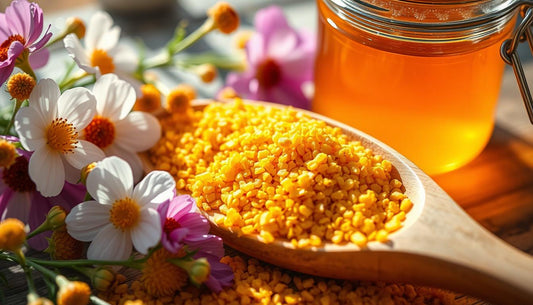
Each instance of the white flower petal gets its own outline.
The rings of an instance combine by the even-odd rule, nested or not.
[[[125,149],[135,152],[139,152],[147,150],[155,145],[159,140],[161,136],[161,127],[159,122],[153,115],[143,112],[136,111],[132,112],[124,119],[115,123],[116,133],[115,143]]]
[[[44,196],[49,197],[58,195],[61,191],[64,185],[65,179],[65,173],[63,164],[59,154],[51,150],[45,145],[43,148],[35,151],[30,158],[29,165],[29,175],[36,185],[37,190]]]
[[[132,250],[132,243],[129,234],[117,229],[111,224],[106,226],[96,235],[88,249],[87,254],[88,259],[101,260],[125,260],[129,258]]]
[[[116,70],[123,71],[130,74],[137,70],[139,60],[137,54],[134,49],[127,45],[122,44],[118,44],[116,47],[109,51],[108,55],[113,57]]]
[[[110,15],[102,11],[97,11],[92,17],[88,25],[85,40],[86,47],[90,50],[99,49],[106,51],[110,49],[117,44],[120,34],[120,27],[113,27],[113,21]]]
[[[159,204],[169,199],[173,196],[175,189],[175,182],[172,176],[168,172],[162,171],[152,171],[136,186],[133,192],[133,198],[139,205],[143,206],[149,204]]]
[[[57,102],[60,96],[60,90],[57,84],[51,79],[41,79],[38,83],[30,95],[29,100],[29,107],[33,108],[41,115],[43,122],[48,123],[52,121],[56,117],[57,111]]]
[[[133,178],[135,183],[139,182],[143,175],[144,171],[142,162],[139,156],[134,152],[124,149],[120,147],[115,144],[112,144],[104,150],[105,154],[108,156],[115,156],[119,157],[127,162],[130,166],[132,170],[133,174]]]
[[[75,184],[76,184],[80,181],[81,173],[80,169],[74,167],[66,160],[65,155],[62,155],[64,170],[65,168],[65,180],[70,183]]]
[[[90,163],[99,161],[104,159],[105,155],[101,149],[92,143],[84,140],[78,140],[76,146],[77,147],[73,149],[73,153],[68,153],[64,154],[64,157],[68,163],[79,170]]]
[[[46,126],[42,120],[42,116],[38,113],[36,109],[29,107],[25,107],[19,110],[15,118],[14,126],[17,133],[19,137],[21,143],[24,148],[30,151],[34,151],[42,148],[46,143],[45,134],[45,130]]]
[[[102,204],[111,204],[118,200],[128,197],[132,197],[133,182],[132,171],[127,162],[117,157],[108,157],[99,162],[95,168],[89,173],[87,180],[87,189],[90,195]]]
[[[131,230],[131,238],[134,246],[137,251],[143,254],[147,253],[149,248],[153,247],[158,244],[162,234],[160,217],[157,211],[151,208],[147,208],[141,210],[140,220],[136,227]]]
[[[65,91],[58,100],[58,117],[66,119],[70,123],[79,131],[86,127],[91,121],[96,114],[96,100],[92,93],[87,88],[77,87]]]
[[[106,225],[110,224],[109,217],[110,217],[109,212],[112,206],[101,204],[95,201],[87,201],[79,204],[74,207],[67,216],[65,220],[68,233],[74,238],[81,241],[92,241],[95,237]]]
[[[92,67],[91,62],[89,58],[85,49],[81,45],[79,40],[75,34],[69,34],[63,40],[65,47],[70,55],[81,69],[82,69],[88,73],[92,74],[96,74],[99,70],[94,67]]]
[[[99,79],[95,84],[93,90],[97,100],[97,111],[100,116],[105,117],[114,122],[115,121],[121,120],[126,117],[133,107],[136,100],[135,92],[131,85],[125,81],[121,80],[114,74],[106,74],[99,78]]]

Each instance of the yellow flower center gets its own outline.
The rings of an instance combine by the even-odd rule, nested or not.
[[[25,44],[25,40],[21,35],[17,34],[8,37],[0,46],[0,61],[4,61],[7,60],[8,56],[8,52],[9,48],[14,41],[18,41],[22,43],[23,45]]]
[[[225,2],[219,2],[208,10],[208,14],[213,21],[216,28],[221,32],[225,34],[228,34],[236,30],[239,26],[240,21],[239,16],[232,6]]]
[[[99,49],[95,49],[92,53],[90,58],[92,67],[99,67],[101,74],[105,74],[114,72],[115,68],[115,66],[113,62],[113,58],[108,55],[106,51]]]
[[[171,91],[167,97],[167,108],[170,113],[179,113],[184,114],[191,106],[191,100],[196,99],[196,93],[193,87],[189,85],[184,84],[180,84],[175,88]]]
[[[185,254],[182,250],[175,254],[163,248],[161,248],[152,254],[143,267],[141,281],[146,291],[151,295],[156,297],[169,296],[173,295],[188,283],[188,275],[186,271],[168,261],[169,259],[182,257]]]
[[[76,148],[78,133],[73,125],[63,118],[55,118],[52,122],[48,127],[46,131],[47,144],[54,150],[58,152],[64,153],[68,153],[73,152],[73,149]]]
[[[36,186],[29,176],[28,169],[28,160],[22,156],[18,156],[12,165],[4,169],[2,173],[2,178],[5,184],[10,188],[15,191],[21,193],[28,192],[32,192],[36,190]]]
[[[86,128],[84,129],[85,139],[90,142],[103,149],[113,143],[115,136],[115,127],[113,123],[109,119],[102,117],[96,116]]]
[[[130,198],[123,198],[125,199],[118,200],[114,202],[110,211],[110,222],[118,229],[124,231],[129,229],[133,227],[138,223],[140,216],[140,208],[138,204]]]
[[[8,218],[0,223],[0,250],[17,251],[23,244],[26,239],[26,233],[24,229],[24,223],[17,219],[12,218]]]
[[[17,157],[17,153],[15,147],[11,142],[1,139],[0,140],[0,167],[4,167],[6,168],[12,165]]]
[[[32,91],[36,84],[35,79],[28,74],[24,73],[18,73],[12,76],[11,76],[7,84],[7,90],[12,97],[20,101],[28,99]]]
[[[90,288],[85,282],[74,281],[67,284],[60,289],[57,296],[57,305],[85,305],[89,304],[91,292]]]
[[[268,58],[262,62],[258,65],[256,73],[256,77],[259,83],[262,88],[269,89],[273,87],[278,84],[281,80],[281,69],[277,62],[272,59]]]

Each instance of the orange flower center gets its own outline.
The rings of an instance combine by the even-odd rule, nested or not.
[[[46,131],[47,145],[48,143],[49,147],[58,152],[64,153],[68,153],[73,152],[73,149],[76,148],[78,133],[73,125],[63,118],[55,118],[52,122],[48,127]]]
[[[3,170],[2,176],[4,183],[10,187],[13,190],[20,193],[27,192],[32,192],[36,190],[36,186],[29,176],[28,171],[28,160],[22,156],[18,156],[13,164],[7,168]]]
[[[113,58],[108,55],[106,51],[99,49],[95,49],[92,53],[90,58],[92,67],[99,67],[101,73],[104,74],[110,73],[114,72],[115,68],[115,66],[113,62]]]
[[[175,254],[172,253],[163,248],[161,248],[153,253],[146,262],[142,271],[141,281],[146,291],[152,296],[158,297],[171,296],[185,286],[188,280],[188,275],[186,271],[168,261],[169,259],[182,257],[185,254],[182,250]]]
[[[4,61],[7,60],[8,56],[8,52],[9,48],[14,41],[18,41],[22,43],[23,45],[25,44],[25,40],[21,35],[17,34],[8,37],[0,46],[0,61]]]
[[[140,208],[138,204],[130,198],[125,198],[120,200],[115,201],[110,211],[110,222],[118,229],[124,231],[129,229],[133,227],[138,223],[140,216]]]
[[[15,161],[17,157],[17,154],[15,146],[10,142],[2,139],[0,139],[0,167],[8,167],[12,165]]]
[[[96,116],[91,122],[84,130],[85,135],[85,139],[90,142],[103,149],[113,143],[115,136],[115,127],[113,123],[109,119],[102,117]]]
[[[278,84],[281,80],[281,69],[277,62],[272,59],[268,58],[262,62],[258,65],[256,73],[256,77],[259,83],[262,88],[269,89],[273,87]]]
[[[20,101],[24,100],[29,99],[31,93],[36,84],[35,79],[29,75],[25,73],[17,73],[9,78],[7,85],[7,90],[12,97]]]

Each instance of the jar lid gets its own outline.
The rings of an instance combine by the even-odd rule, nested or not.
[[[433,28],[446,27],[463,27],[466,25],[473,25],[497,19],[514,12],[517,7],[521,5],[523,1],[519,0],[331,0],[334,4],[349,14],[355,14],[383,22],[401,26]]]

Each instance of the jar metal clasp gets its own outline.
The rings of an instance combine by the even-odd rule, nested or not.
[[[526,108],[530,122],[533,124],[533,99],[529,87],[517,50],[518,44],[526,40],[532,53],[533,53],[533,33],[531,27],[533,23],[533,3],[526,1],[526,3],[521,7],[520,12],[522,19],[521,23],[518,26],[512,37],[504,41],[501,46],[500,52],[501,56],[506,63],[512,66],[515,75],[519,86],[520,92]]]

